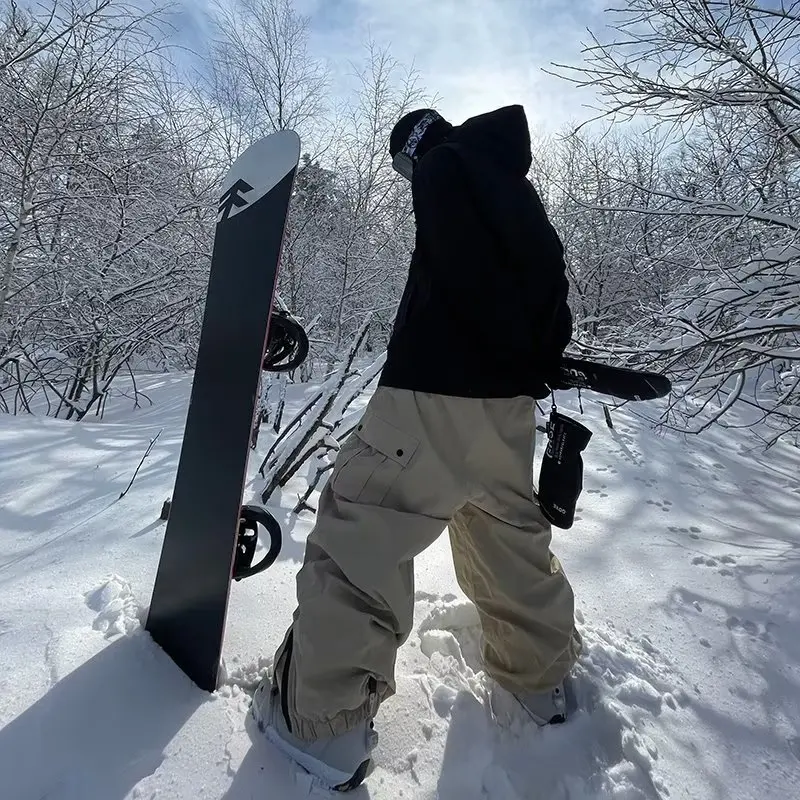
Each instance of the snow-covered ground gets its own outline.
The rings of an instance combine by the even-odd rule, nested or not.
[[[486,707],[487,686],[478,661],[476,616],[455,583],[446,535],[417,561],[416,631],[399,655],[397,696],[383,706],[377,724],[381,737],[374,770],[354,798],[468,800],[690,798],[694,800],[782,800],[797,796],[800,779],[800,452],[780,444],[765,454],[744,432],[714,430],[700,440],[655,434],[634,415],[647,406],[615,412],[615,430],[606,428],[599,404],[585,402],[584,422],[595,432],[585,457],[584,491],[574,529],[555,532],[554,547],[575,586],[586,649],[576,677],[581,709],[566,725],[539,731],[517,716],[493,722]],[[195,688],[142,630],[165,526],[157,518],[175,475],[190,378],[180,375],[142,379],[154,406],[136,409],[119,397],[103,421],[75,424],[39,418],[0,416],[0,797],[4,800],[294,799],[308,795],[309,782],[256,736],[247,716],[248,697],[289,623],[294,601],[294,578],[312,518],[291,519],[290,511],[301,484],[288,487],[275,513],[288,530],[281,558],[267,573],[233,585],[224,652],[227,677],[212,696]],[[127,496],[118,500],[153,436],[164,429]],[[298,409],[305,394],[297,388],[291,402]],[[246,487],[247,500],[260,488],[255,480]],[[270,444],[265,430],[259,452]]]

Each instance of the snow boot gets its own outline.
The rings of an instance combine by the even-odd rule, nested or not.
[[[283,715],[279,693],[269,679],[264,679],[255,691],[251,711],[260,731],[283,753],[320,781],[326,788],[338,792],[347,792],[359,786],[365,778],[370,762],[370,756],[377,743],[378,735],[371,720],[366,720],[353,729],[341,735],[321,738],[311,742],[302,740],[292,734]]]
[[[567,708],[565,682],[562,682],[551,690],[543,692],[529,692],[522,694],[513,694],[533,720],[540,726],[565,723],[567,718]]]
[[[511,693],[496,683],[492,688],[490,700],[490,708],[495,721],[504,726],[510,725],[514,719],[518,719],[520,706],[538,726],[542,727],[566,722],[569,708],[567,700],[568,684],[566,680],[552,689],[544,692]]]

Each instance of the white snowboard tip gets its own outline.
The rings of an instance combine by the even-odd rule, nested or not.
[[[228,172],[221,185],[217,222],[228,219],[240,213],[248,208],[282,181],[298,165],[300,154],[300,138],[294,131],[284,130],[270,135],[253,143],[238,157]]]

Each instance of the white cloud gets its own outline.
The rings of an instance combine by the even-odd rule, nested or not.
[[[570,119],[583,119],[589,114],[581,107],[591,96],[541,71],[555,61],[578,63],[587,26],[597,31],[603,24],[598,0],[393,0],[298,0],[298,8],[312,17],[314,51],[328,60],[341,87],[345,85],[350,61],[359,57],[360,45],[370,33],[380,44],[391,44],[393,56],[404,63],[414,62],[427,89],[442,98],[438,109],[455,123],[475,114],[510,103],[524,104],[532,126],[552,130]]]
[[[579,63],[581,42],[587,40],[586,27],[596,32],[602,28],[604,0],[293,0],[297,10],[312,17],[311,52],[327,61],[333,77],[332,92],[345,92],[352,81],[352,63],[362,60],[366,40],[371,35],[379,45],[390,45],[393,56],[404,65],[414,64],[427,91],[442,98],[436,107],[456,125],[468,117],[510,103],[523,103],[533,129],[554,130],[568,121],[584,120],[591,113],[580,105],[591,102],[592,95],[541,71],[555,61]],[[184,11],[180,25],[186,38],[200,50],[207,31],[204,16],[210,0],[184,0]],[[235,6],[237,0],[223,0]]]

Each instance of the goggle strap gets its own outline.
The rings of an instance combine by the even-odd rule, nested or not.
[[[429,111],[422,117],[412,130],[401,152],[413,158],[416,150],[428,127],[442,117],[435,111]]]

